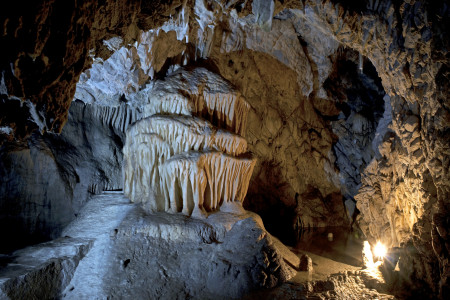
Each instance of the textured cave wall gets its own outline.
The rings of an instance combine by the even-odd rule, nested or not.
[[[331,43],[326,39],[319,39],[309,43],[303,50],[301,46],[302,40],[296,40],[299,52],[275,55],[291,57],[298,54],[303,60],[304,66],[295,72],[273,56],[252,51],[244,50],[222,54],[213,50],[210,55],[219,72],[239,88],[252,106],[247,134],[250,146],[259,159],[246,204],[248,208],[261,214],[269,229],[288,242],[295,236],[292,224],[298,215],[304,227],[348,226],[349,222],[343,204],[347,199],[354,206],[353,196],[357,193],[360,183],[360,173],[373,157],[372,142],[378,122],[384,110],[384,90],[373,66],[367,61],[364,73],[358,70],[358,53],[333,47],[324,60],[319,54],[320,45]],[[274,20],[271,33],[276,41],[282,41],[291,35],[296,36],[293,23]],[[316,59],[308,54],[315,53],[320,57],[322,65],[317,69]],[[283,45],[280,52],[290,50],[289,46]],[[266,44],[268,39],[261,38]],[[311,87],[315,81],[317,86]]]
[[[23,138],[35,130],[60,132],[68,117],[68,110],[75,92],[75,86],[82,71],[92,64],[91,55],[106,58],[112,53],[101,41],[116,36],[122,36],[125,44],[138,38],[139,29],[149,29],[160,25],[172,15],[180,5],[179,1],[141,1],[137,0],[105,1],[67,1],[63,2],[46,0],[28,2],[30,1],[1,2],[0,22],[1,26],[0,43],[9,47],[2,47],[0,90],[2,95],[0,119],[2,138],[5,133],[11,138]],[[18,112],[24,105],[28,109]]]
[[[186,60],[192,64],[203,64],[233,83],[252,105],[247,135],[251,149],[260,157],[251,182],[247,206],[256,210],[280,232],[292,227],[290,220],[298,215],[307,225],[320,226],[325,214],[328,223],[346,223],[343,201],[355,199],[359,212],[359,225],[371,242],[380,239],[390,246],[400,246],[403,252],[399,263],[404,283],[413,282],[412,289],[430,288],[433,294],[448,295],[449,215],[450,184],[448,175],[450,151],[449,114],[448,1],[362,1],[358,2],[306,0],[302,1],[267,1],[268,5],[261,5],[261,1],[234,1],[226,3],[194,1],[184,10],[138,2],[109,2],[94,4],[85,1],[77,7],[73,18],[56,19],[60,8],[49,2],[35,8],[28,18],[2,16],[2,40],[12,45],[2,60],[0,132],[8,139],[24,136],[34,128],[59,130],[65,119],[79,74],[89,66],[89,49],[94,49],[93,56],[105,60],[113,53],[101,41],[117,35],[123,38],[119,47],[140,39],[139,29],[157,28],[172,15],[188,14],[189,31],[182,38],[170,36],[157,47],[165,54],[150,63],[154,71],[143,67],[134,83],[143,84],[139,79],[162,78],[172,65]],[[126,84],[124,89],[113,95],[116,107],[122,99],[129,100],[133,93]],[[36,14],[40,23],[53,30],[32,30]],[[270,209],[282,216],[283,224],[271,219]],[[166,46],[169,42],[180,46],[172,54]],[[359,58],[357,52],[362,54],[363,72],[359,74]],[[367,91],[356,95],[351,89],[358,87]],[[371,64],[381,79],[381,89]],[[187,24],[180,22],[171,29]],[[115,16],[106,20],[101,16]]]
[[[390,104],[385,105],[386,110],[392,112],[383,116],[375,134],[374,149],[376,159],[364,163],[367,167],[360,170],[362,174],[362,185],[355,197],[360,214],[359,224],[371,242],[380,239],[390,246],[402,246],[404,250],[400,265],[403,278],[413,279],[412,289],[428,288],[445,298],[448,287],[448,234],[445,228],[448,224],[448,170],[449,132],[448,87],[444,82],[448,77],[448,43],[445,38],[448,28],[448,3],[433,3],[425,1],[386,2],[368,1],[356,7],[344,2],[340,5],[335,1],[303,1],[301,10],[287,12],[288,18],[299,18],[306,23],[312,23],[322,34],[332,37],[345,46],[357,50],[372,62],[382,80],[382,84],[389,97]]]
[[[269,229],[286,239],[296,214],[296,193],[301,194],[299,206],[313,210],[325,210],[315,215],[311,212],[301,211],[306,216],[311,217],[307,226],[323,226],[327,224],[326,218],[331,216],[335,224],[346,225],[346,218],[341,199],[323,199],[329,195],[340,191],[324,172],[324,164],[330,165],[328,156],[330,152],[333,137],[325,123],[316,113],[309,99],[301,95],[300,88],[297,84],[297,74],[269,55],[246,51],[216,56],[211,54],[222,74],[240,89],[252,107],[249,114],[247,136],[250,149],[258,156],[258,161],[245,204],[248,208],[261,214]],[[335,210],[331,206],[329,212],[323,201],[337,201]],[[309,190],[315,190],[314,197],[306,197]]]
[[[29,140],[27,145],[22,148],[15,147],[7,152],[3,148],[0,161],[0,175],[2,180],[0,186],[0,233],[3,240],[0,250],[3,254],[20,247],[45,240],[51,237],[56,237],[64,225],[73,219],[73,209],[71,201],[71,192],[67,190],[64,175],[65,170],[56,162],[54,154],[47,143],[39,136],[33,135]],[[32,189],[28,188],[26,184],[33,185]],[[41,174],[44,169],[46,174]]]
[[[92,56],[107,58],[113,53],[101,40],[120,35],[124,44],[137,38],[140,29],[148,29],[165,22],[180,4],[176,2],[114,1],[74,1],[58,2],[45,1],[25,1],[4,2],[0,3],[1,45],[9,45],[2,48],[2,57],[0,63],[0,151],[1,155],[0,206],[0,235],[5,241],[0,248],[3,253],[20,247],[58,236],[64,226],[73,219],[91,194],[105,190],[121,188],[122,138],[124,127],[133,119],[121,120],[116,115],[122,115],[125,109],[94,108],[75,103],[71,106],[76,85],[82,71],[92,64]],[[61,132],[65,123],[64,132],[59,136],[45,131]],[[102,116],[109,117],[106,122]]]
[[[334,153],[341,183],[342,193],[349,202],[357,194],[361,184],[361,173],[372,160],[377,150],[373,145],[376,143],[377,129],[383,116],[386,104],[389,112],[390,100],[385,93],[377,73],[370,61],[362,57],[358,52],[348,49],[339,49],[333,60],[333,71],[324,83],[324,88],[330,98],[334,100],[340,112],[336,118],[331,118],[331,127],[338,140],[333,146]]]
[[[448,47],[442,39],[442,35],[448,27],[442,28],[439,19],[448,17],[447,4],[437,4],[414,2],[389,5],[382,3],[377,7],[375,2],[368,5],[366,14],[362,16],[348,14],[339,19],[337,12],[332,15],[333,6],[321,5],[315,7],[319,15],[325,15],[325,11],[330,13],[326,26],[334,31],[339,40],[366,55],[374,64],[385,88],[391,99],[392,113],[392,123],[378,146],[380,154],[363,172],[363,184],[356,198],[358,207],[361,212],[359,223],[370,240],[380,239],[391,246],[402,246],[406,249],[400,263],[403,278],[417,278],[412,287],[417,290],[423,284],[443,296],[448,292],[447,273],[448,237],[446,232],[440,229],[448,223],[448,172],[448,100],[440,98],[449,91],[443,91],[446,87],[435,83],[447,69],[448,60],[446,56]],[[333,20],[333,16],[337,17],[338,24]]]
[[[133,116],[124,105],[116,108],[104,107],[94,107],[76,100],[70,107],[68,120],[61,134],[46,133],[42,135],[36,132],[24,143],[19,146],[9,142],[4,144],[1,150],[0,171],[0,235],[8,242],[1,245],[0,252],[5,253],[23,246],[58,237],[64,227],[73,220],[92,194],[98,194],[105,190],[115,190],[122,189],[122,150],[125,130],[133,120]],[[129,119],[121,118],[129,113]]]
[[[318,4],[308,1],[306,7],[322,18],[323,26],[342,43],[361,52],[371,60],[382,80],[383,86],[391,99],[392,113],[392,122],[378,145],[379,155],[363,172],[362,187],[356,197],[358,207],[361,212],[359,223],[371,241],[380,239],[391,246],[402,246],[405,250],[402,256],[400,266],[403,278],[414,278],[411,288],[419,290],[424,286],[434,292],[440,292],[442,297],[448,296],[448,236],[445,228],[448,224],[448,171],[449,131],[448,88],[440,82],[448,75],[448,42],[444,37],[448,30],[448,15],[448,3],[437,3],[413,1],[398,3],[370,1],[362,8],[363,14],[343,10],[329,2]]]

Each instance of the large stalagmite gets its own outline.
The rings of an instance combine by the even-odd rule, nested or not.
[[[217,210],[234,211],[242,209],[242,205],[256,160],[247,151],[247,142],[242,136],[245,131],[245,126],[249,105],[230,85],[218,76],[209,72],[205,69],[200,68],[192,71],[179,70],[170,75],[166,80],[156,82],[154,86],[143,90],[138,98],[143,105],[144,116],[149,116],[140,120],[128,129],[124,152],[124,192],[133,202],[142,203],[144,208],[150,211],[182,212],[187,215],[202,216],[208,212]]]

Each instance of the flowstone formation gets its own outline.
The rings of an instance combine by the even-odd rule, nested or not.
[[[306,226],[350,225],[342,202],[360,214],[356,221],[372,244],[380,240],[389,247],[399,247],[400,254],[398,283],[419,296],[449,298],[450,250],[449,220],[450,178],[448,173],[450,160],[449,59],[449,25],[450,13],[448,1],[414,0],[382,1],[307,0],[299,1],[203,1],[140,1],[118,0],[72,2],[67,5],[51,0],[37,0],[25,14],[22,1],[2,2],[0,41],[7,46],[0,62],[0,232],[9,251],[22,245],[58,236],[64,226],[76,217],[91,195],[105,190],[122,189],[122,154],[125,132],[129,125],[158,113],[140,103],[140,99],[148,102],[148,90],[180,66],[195,67],[202,65],[230,82],[250,104],[246,137],[248,148],[258,159],[249,185],[247,207],[261,214],[269,231],[280,235],[290,229],[294,217]],[[207,161],[212,149],[203,149],[196,156],[173,160],[173,170],[199,169],[199,161]],[[215,140],[219,128],[230,130],[229,125],[215,123],[195,109],[183,113],[179,113],[211,121]],[[192,201],[175,194],[174,210],[194,210]],[[166,203],[156,199],[145,202],[151,210],[166,210]],[[339,70],[343,62],[347,68],[346,74]],[[142,189],[152,199],[153,191]],[[159,189],[170,189],[159,182]]]
[[[241,136],[245,132],[245,128],[249,105],[239,93],[235,92],[227,82],[202,67],[191,71],[182,69],[174,72],[164,80],[158,81],[151,87],[139,93],[142,98],[147,94],[147,99],[142,100],[144,115],[152,115],[138,121],[127,130],[126,142],[124,149],[124,192],[133,202],[142,203],[147,210],[158,211],[182,212],[187,215],[201,216],[206,215],[207,211],[226,210],[242,210],[242,205],[256,161],[247,150],[247,141]]]

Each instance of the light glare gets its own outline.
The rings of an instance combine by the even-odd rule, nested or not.
[[[378,241],[374,248],[374,254],[376,257],[381,259],[382,258],[386,255],[387,251],[386,247],[380,242]]]
[[[363,252],[363,262],[365,266],[370,268],[371,267],[374,265],[373,258],[373,256],[370,245],[368,241],[364,241]]]

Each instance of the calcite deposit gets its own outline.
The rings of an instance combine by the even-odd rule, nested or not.
[[[247,151],[247,141],[236,133],[245,132],[249,104],[223,80],[204,69],[197,69],[191,72],[183,70],[174,71],[164,82],[159,81],[151,88],[144,91],[150,95],[137,99],[143,99],[144,115],[153,114],[136,122],[127,132],[124,150],[124,193],[134,202],[141,203],[150,211],[159,211],[182,212],[187,215],[206,216],[207,211],[214,211],[223,206],[225,210],[242,210],[242,206],[256,160]],[[218,125],[235,131],[235,133],[213,126],[209,121],[191,115],[201,115]],[[186,88],[185,79],[189,79],[189,88]]]
[[[448,37],[449,1],[414,0],[382,1],[305,0],[301,1],[203,1],[85,1],[66,4],[47,0],[35,1],[24,13],[22,0],[0,4],[0,42],[5,45],[0,65],[0,230],[7,243],[2,243],[3,251],[11,251],[27,244],[57,237],[94,194],[109,190],[122,190],[149,211],[172,210],[192,214],[197,204],[207,211],[222,209],[222,201],[242,202],[247,191],[244,207],[260,214],[268,230],[286,241],[295,240],[297,233],[309,228],[340,225],[360,230],[371,244],[380,241],[400,255],[398,280],[392,286],[399,291],[410,291],[418,297],[449,298],[449,202],[450,124]],[[239,178],[234,188],[230,182],[222,186],[217,170],[224,170],[229,178]]]

